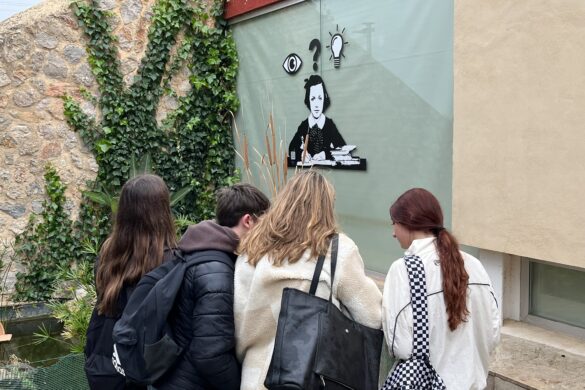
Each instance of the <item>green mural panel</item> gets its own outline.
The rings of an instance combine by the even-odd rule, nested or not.
[[[452,46],[453,0],[426,1],[422,0],[376,1],[323,0],[304,2],[233,25],[240,61],[238,91],[242,106],[236,117],[239,130],[247,134],[251,145],[262,151],[270,112],[273,116],[283,150],[288,150],[288,145],[299,124],[311,114],[303,102],[305,95],[304,80],[314,74],[320,75],[326,84],[331,104],[324,114],[333,120],[346,143],[357,146],[353,154],[367,159],[367,171],[320,168],[336,186],[336,209],[342,229],[356,241],[368,268],[384,273],[402,251],[392,237],[388,209],[392,201],[405,190],[414,187],[424,187],[435,193],[441,201],[449,226],[451,207],[452,138]],[[338,69],[334,65],[331,49],[331,35],[342,33],[344,44]],[[296,53],[303,63],[299,71],[292,75],[286,73],[282,65],[287,55]],[[321,51],[309,50],[310,42],[316,38],[321,42]],[[312,68],[315,61],[318,67],[317,72]],[[294,168],[289,168],[289,175],[294,173]]]

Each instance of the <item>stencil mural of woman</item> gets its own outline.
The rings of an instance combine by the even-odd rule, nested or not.
[[[312,75],[304,81],[305,95],[304,102],[310,112],[307,118],[301,122],[289,145],[289,166],[304,165],[325,165],[342,168],[365,169],[365,160],[351,156],[350,152],[354,149],[355,145],[347,145],[332,119],[327,117],[324,113],[330,105],[330,99],[323,79],[318,75]],[[307,150],[303,160],[303,155],[306,140],[308,140]]]

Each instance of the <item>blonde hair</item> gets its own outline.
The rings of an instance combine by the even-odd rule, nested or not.
[[[239,252],[247,254],[249,263],[255,266],[263,256],[268,255],[274,265],[279,266],[286,260],[290,263],[298,261],[306,250],[310,249],[311,257],[315,258],[327,252],[330,236],[337,231],[337,226],[334,211],[334,201],[335,195],[333,187],[322,175],[312,169],[297,174],[289,181],[277,196],[268,212],[259,220],[257,225],[244,238],[241,243]]]

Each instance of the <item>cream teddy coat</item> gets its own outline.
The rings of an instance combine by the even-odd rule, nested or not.
[[[283,288],[289,287],[308,292],[317,259],[311,258],[308,249],[297,262],[290,264],[285,262],[282,266],[273,266],[266,256],[261,259],[255,267],[249,264],[246,255],[242,255],[237,259],[235,273],[234,308],[236,335],[236,350],[237,358],[242,364],[241,390],[265,390],[263,385],[272,355]],[[333,301],[339,307],[340,300],[357,322],[373,328],[381,328],[381,307],[382,295],[375,283],[365,275],[364,264],[356,245],[350,238],[343,234],[339,234],[339,247],[336,272],[333,287]],[[330,253],[328,253],[321,273],[316,295],[325,298],[329,297],[331,287],[330,278]]]

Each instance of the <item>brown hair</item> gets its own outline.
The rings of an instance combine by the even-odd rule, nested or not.
[[[270,200],[258,189],[250,184],[241,183],[222,188],[216,192],[216,220],[219,225],[228,227],[232,227],[236,226],[244,215],[249,214],[256,218],[264,214],[270,206]]]
[[[448,315],[448,321],[451,331],[455,330],[461,322],[465,322],[469,313],[466,304],[467,288],[469,277],[465,269],[463,258],[459,250],[459,246],[455,237],[443,227],[443,214],[439,202],[433,194],[423,188],[413,188],[401,195],[390,207],[390,215],[393,222],[401,224],[409,230],[414,231],[430,232],[436,236],[436,245],[439,256],[442,274],[444,298]]]
[[[327,252],[330,236],[337,231],[334,209],[334,190],[331,184],[320,174],[312,169],[295,175],[277,195],[272,206],[266,214],[259,219],[258,223],[246,236],[241,243],[239,252],[247,254],[249,263],[255,266],[263,256],[268,255],[275,266],[280,266],[286,259],[290,264],[298,261],[306,250],[310,249],[311,257],[316,259],[319,255]]]
[[[133,286],[139,281],[141,277],[162,263],[164,248],[176,248],[176,234],[170,207],[170,196],[167,186],[161,178],[155,175],[148,174],[135,177],[124,184],[121,193],[112,233],[101,247],[99,264],[96,275],[96,287],[98,294],[98,302],[97,307],[99,313],[112,316],[118,313],[118,296],[124,285]]]

